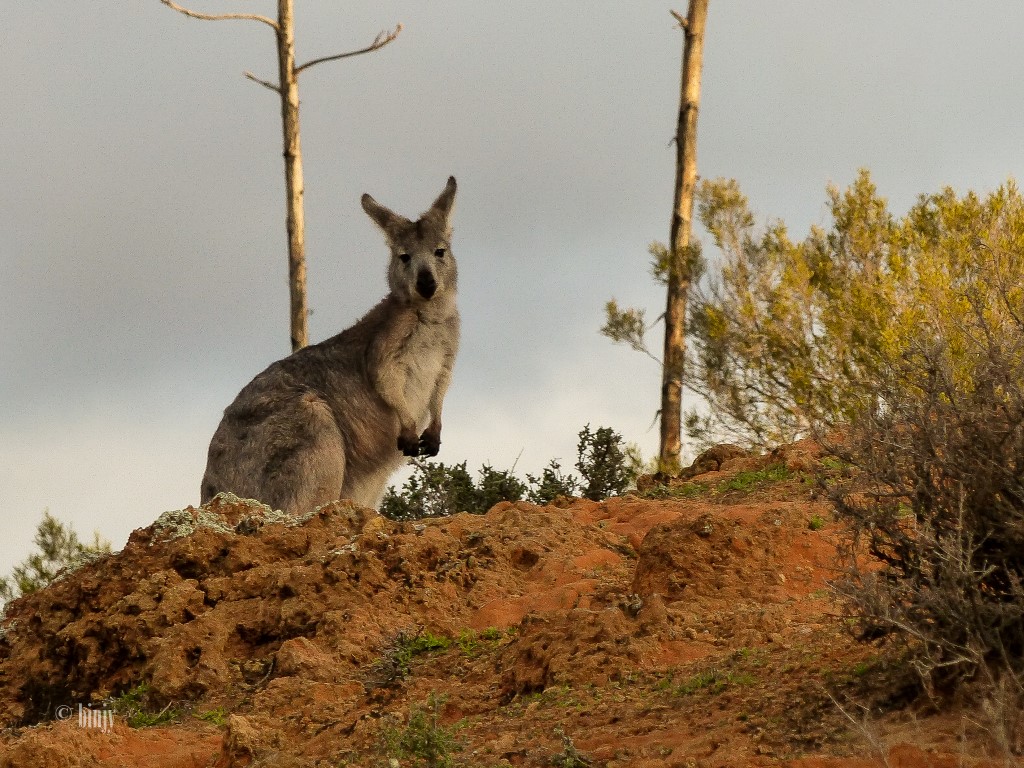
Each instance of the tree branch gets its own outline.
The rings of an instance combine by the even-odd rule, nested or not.
[[[261,85],[279,94],[281,93],[281,87],[275,84],[257,77],[251,72],[247,71],[243,73],[245,77],[260,85]]]
[[[378,34],[373,43],[365,48],[358,50],[335,55],[318,58],[305,63],[295,68],[294,74],[297,75],[304,70],[321,63],[338,60],[378,50],[395,40],[404,27],[400,22],[393,31],[385,30]],[[161,2],[169,2],[169,0],[161,0]]]
[[[683,16],[674,10],[670,10],[670,12],[677,21],[682,29],[685,31],[688,26],[688,22],[687,18]]]
[[[207,14],[194,11],[179,5],[172,0],[160,0],[160,2],[172,9],[179,12],[188,17],[203,20],[231,20],[235,19],[257,21],[268,25],[276,31],[279,31],[279,26],[277,22],[270,18],[265,16],[254,14]]]

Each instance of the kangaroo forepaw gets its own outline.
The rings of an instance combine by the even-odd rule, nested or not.
[[[419,437],[419,447],[420,455],[425,456],[432,457],[437,455],[439,451],[441,442],[439,434],[427,430]]]
[[[415,457],[421,455],[420,440],[416,435],[415,432],[411,430],[407,432],[403,430],[399,435],[397,441],[397,448],[406,456]]]

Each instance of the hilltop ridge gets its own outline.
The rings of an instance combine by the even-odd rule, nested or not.
[[[549,506],[502,502],[486,513],[399,523],[341,501],[300,518],[288,518],[252,501],[221,496],[204,506],[167,514],[132,535],[124,550],[81,567],[39,592],[11,603],[0,627],[0,765],[4,767],[145,766],[156,768],[271,766],[356,766],[448,764],[417,756],[401,738],[416,728],[433,735],[456,766],[715,766],[719,765],[896,766],[1003,764],[960,714],[904,710],[885,649],[856,643],[844,626],[842,609],[829,589],[841,533],[815,480],[824,469],[817,446],[807,441],[760,457],[733,451],[705,457],[674,487],[599,502],[564,498]],[[78,706],[111,710],[112,730],[83,724]]]

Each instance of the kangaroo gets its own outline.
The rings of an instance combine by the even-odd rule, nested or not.
[[[460,320],[456,306],[457,266],[450,247],[451,218],[456,188],[455,177],[450,177],[442,193],[418,221],[412,222],[376,202],[369,194],[361,196],[362,207],[382,230],[391,251],[388,279],[390,293],[353,326],[318,344],[304,348],[272,364],[244,387],[226,411],[211,441],[200,495],[203,504],[224,490],[296,515],[343,497],[370,508],[378,506],[388,479],[409,456],[436,456],[440,448],[442,403],[450,381],[459,340]]]

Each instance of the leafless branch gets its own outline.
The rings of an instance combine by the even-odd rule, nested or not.
[[[244,72],[244,76],[256,83],[265,87],[275,92],[280,94],[281,90],[280,86],[257,77],[251,72],[248,71]]]
[[[321,63],[338,60],[378,50],[395,40],[404,27],[399,23],[393,31],[383,30],[370,45],[362,49],[334,55],[318,58],[305,63],[295,68],[294,73],[297,75],[304,70]],[[163,2],[169,2],[169,0],[160,0]]]
[[[221,20],[248,20],[260,22],[268,25],[276,31],[279,31],[279,24],[274,20],[265,16],[254,14],[208,14],[197,12],[179,5],[172,0],[160,0],[160,2],[172,9],[181,13],[191,18],[214,21]]]
[[[670,12],[677,21],[682,29],[686,30],[688,26],[688,22],[687,18],[683,16],[674,10],[670,10]]]

